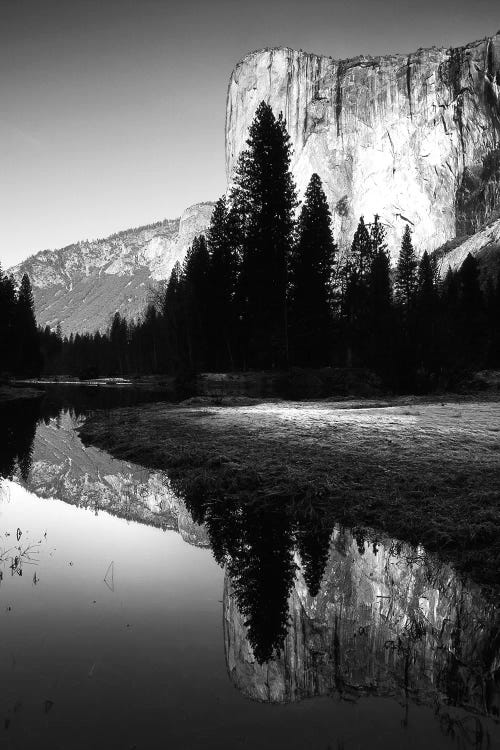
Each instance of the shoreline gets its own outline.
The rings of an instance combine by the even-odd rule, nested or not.
[[[451,402],[449,396],[446,401],[429,399],[299,402],[270,401],[218,407],[195,399],[180,405],[150,404],[93,414],[80,429],[81,440],[107,451],[114,456],[168,472],[175,489],[187,499],[202,496],[205,501],[224,502],[225,496],[242,503],[300,503],[317,507],[332,521],[353,528],[369,529],[420,546],[482,585],[497,590],[500,556],[500,400],[475,398]]]

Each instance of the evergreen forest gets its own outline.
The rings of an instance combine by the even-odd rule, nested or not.
[[[292,149],[282,114],[276,117],[264,101],[258,108],[228,194],[218,199],[207,234],[196,237],[182,265],[176,264],[165,286],[139,320],[129,321],[116,313],[106,333],[78,334],[63,338],[60,329],[36,329],[31,286],[25,275],[18,290],[11,278],[0,272],[0,345],[3,357],[0,373],[18,376],[63,375],[85,378],[108,376],[174,375],[184,380],[197,373],[335,367],[364,368],[375,372],[386,386],[397,391],[421,391],[451,387],[467,372],[500,366],[500,278],[483,280],[477,260],[469,255],[459,270],[440,278],[436,256],[426,251],[418,258],[409,225],[405,227],[396,268],[391,267],[384,226],[377,214],[368,221],[361,217],[348,252],[341,252],[332,237],[331,215],[319,175],[313,173],[300,206],[291,170]]]

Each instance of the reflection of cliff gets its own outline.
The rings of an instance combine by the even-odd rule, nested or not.
[[[455,705],[468,706],[485,713],[497,714],[500,703],[500,616],[482,597],[479,588],[466,588],[448,567],[432,562],[407,545],[379,545],[377,552],[367,545],[361,554],[353,535],[336,529],[332,535],[329,558],[319,593],[316,598],[310,597],[300,568],[289,601],[290,622],[281,655],[262,665],[255,660],[247,638],[247,629],[237,607],[230,578],[226,575],[224,595],[224,632],[227,667],[233,682],[247,696],[261,701],[286,702],[337,691],[358,694],[403,695],[426,702],[439,697]]]
[[[165,528],[176,528],[186,541],[195,545],[204,546],[208,544],[203,527],[193,522],[182,501],[172,491],[167,476],[161,472],[152,472],[138,465],[114,459],[106,453],[91,447],[84,447],[75,430],[78,422],[66,412],[57,418],[38,425],[33,447],[32,467],[26,482],[28,489],[41,497],[54,497],[70,504],[101,510],[132,520]]]

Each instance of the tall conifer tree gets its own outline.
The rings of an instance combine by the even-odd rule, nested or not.
[[[216,202],[207,236],[207,241],[210,257],[209,283],[210,289],[209,322],[210,364],[217,370],[233,369],[235,361],[235,342],[236,330],[235,299],[238,262],[236,251],[236,235],[234,217],[228,206],[224,196]]]
[[[288,331],[287,308],[288,264],[291,250],[296,202],[295,184],[290,170],[291,150],[290,139],[281,113],[276,119],[269,104],[261,102],[249,131],[247,147],[238,160],[231,199],[241,232],[240,239],[241,267],[238,292],[241,323],[245,349],[245,364],[261,367],[284,366],[288,361]]]
[[[386,376],[393,368],[394,342],[393,338],[394,330],[393,303],[390,269],[390,262],[383,228],[380,224],[377,230],[376,243],[374,247],[374,254],[368,279],[368,315],[365,321],[365,335],[368,340],[368,362],[377,370]]]
[[[336,247],[332,239],[330,213],[320,177],[313,173],[307,189],[298,224],[298,240],[291,259],[291,294],[290,315],[293,361],[299,365],[316,366],[329,363],[331,356],[333,313],[332,308],[332,279]]]
[[[421,374],[434,372],[437,368],[437,364],[439,356],[440,324],[439,307],[440,303],[438,287],[436,262],[425,250],[421,258],[418,269],[416,300],[416,323],[415,328],[416,362]],[[449,276],[450,286],[450,313],[454,303],[452,299],[455,293],[452,289],[453,279]],[[447,319],[453,329],[455,313]],[[448,346],[453,335],[451,330],[446,337]]]
[[[206,368],[208,350],[210,295],[210,258],[205,237],[201,235],[194,238],[192,246],[188,252],[184,263],[183,270],[184,299],[187,329],[192,367],[198,371]]]
[[[388,251],[386,240],[386,233],[385,228],[381,222],[379,214],[375,214],[373,222],[370,227],[371,257],[372,262],[379,253],[383,253],[387,255]]]
[[[194,368],[193,355],[187,331],[186,320],[186,300],[184,278],[180,264],[178,261],[173,268],[166,287],[162,308],[162,316],[164,323],[166,341],[171,369],[175,372]]]
[[[357,280],[365,278],[369,271],[371,266],[372,256],[372,243],[369,231],[365,223],[363,215],[361,216],[352,243],[348,261],[348,266],[351,277],[355,276]]]
[[[396,268],[395,283],[395,299],[399,306],[407,313],[413,305],[417,286],[418,266],[418,261],[413,246],[410,227],[407,223],[405,228],[402,240],[400,252]]]
[[[483,340],[485,336],[484,315],[484,296],[480,285],[479,268],[478,260],[469,253],[463,263],[458,273],[459,287],[459,301],[458,308],[464,361],[469,367],[479,365],[483,346]]]
[[[17,374],[33,376],[39,373],[41,368],[41,359],[40,346],[34,310],[34,302],[31,284],[28,275],[24,274],[22,278],[17,300],[14,329],[17,347]]]
[[[12,277],[4,275],[0,266],[0,356],[3,364],[0,367],[0,372],[5,373],[13,372],[16,368],[17,347],[15,341],[15,333],[16,310],[17,306],[16,297],[16,290]]]

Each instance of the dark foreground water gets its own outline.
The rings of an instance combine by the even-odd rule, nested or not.
[[[424,551],[382,537],[375,543],[363,533],[323,525],[312,504],[269,510],[233,502],[206,509],[202,500],[185,503],[172,490],[167,475],[111,458],[107,453],[83,446],[76,430],[88,409],[109,405],[104,399],[88,404],[86,394],[65,391],[38,402],[24,402],[0,411],[1,449],[0,526],[0,748],[124,748],[302,748],[339,750],[421,748],[500,748],[498,723],[500,650],[499,614],[478,587],[461,582],[452,569],[429,558]]]

